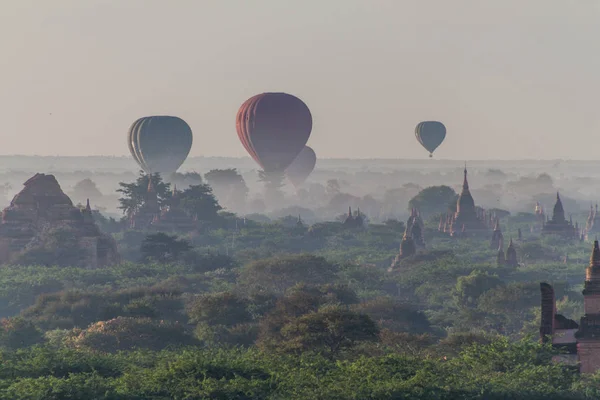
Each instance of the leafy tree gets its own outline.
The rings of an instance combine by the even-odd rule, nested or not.
[[[191,216],[196,216],[201,221],[217,221],[219,217],[218,213],[222,208],[217,201],[212,193],[211,187],[205,184],[193,185],[186,189],[179,195],[180,207]]]
[[[159,233],[148,235],[144,238],[140,249],[143,261],[147,262],[151,260],[155,260],[162,263],[175,261],[186,252],[192,248],[188,241],[182,239],[178,239],[177,236],[165,234],[166,233],[159,232]]]
[[[312,312],[316,312],[321,306],[328,305],[343,305],[345,306],[357,303],[358,299],[355,293],[345,286],[339,285],[315,285],[298,284],[287,291],[284,297],[280,298],[276,301],[275,305],[260,322],[260,328],[257,346],[269,350],[277,348],[283,339],[281,331],[286,324],[301,316]]]
[[[204,294],[196,298],[189,311],[189,315],[192,322],[203,323],[211,325],[219,325],[232,326],[237,324],[249,322],[252,318],[247,310],[247,302],[235,294],[230,292],[218,292],[214,293]]]
[[[518,333],[521,328],[524,321],[533,319],[533,315],[532,308],[538,308],[540,303],[540,298],[539,283],[524,283],[512,283],[489,290],[481,295],[478,302],[478,308],[482,311],[497,316],[494,328],[500,333],[508,335]]]
[[[358,305],[355,309],[356,311],[369,316],[383,328],[388,328],[394,331],[408,332],[420,334],[430,332],[431,328],[428,319],[423,313],[416,310],[407,304],[403,304],[390,297],[378,297]]]
[[[43,294],[37,298],[35,304],[22,312],[21,316],[43,330],[54,329],[70,329],[76,327],[83,328],[92,323],[122,316],[129,317],[147,317],[172,320],[186,321],[186,316],[183,312],[183,303],[180,297],[181,293],[178,288],[153,286],[149,287],[126,289],[111,291],[93,291],[71,290]]]
[[[162,177],[158,173],[150,175],[145,174],[142,170],[134,183],[128,183],[120,182],[119,184],[120,188],[116,192],[121,193],[122,197],[118,199],[120,204],[119,207],[123,212],[124,214],[128,215],[141,207],[144,203],[147,196],[150,177],[151,177],[158,199],[159,205],[166,204],[171,195],[170,188],[170,184],[163,182]]]
[[[210,185],[219,201],[226,206],[235,209],[242,209],[245,205],[249,190],[243,177],[235,168],[230,169],[215,169],[211,170],[204,175],[205,181]]]
[[[0,320],[0,346],[11,349],[26,347],[42,342],[43,338],[42,332],[34,326],[34,324],[20,317],[15,317],[11,318]]]
[[[183,189],[189,186],[194,185],[199,185],[203,183],[202,175],[196,172],[187,172],[183,173],[175,172],[168,177],[168,181],[172,184],[177,186],[179,189]]]
[[[116,352],[122,350],[130,350],[136,348],[159,350],[171,345],[187,345],[196,344],[195,340],[187,334],[183,324],[169,321],[155,321],[149,318],[118,317],[107,321],[100,321],[93,324],[83,330],[75,328],[65,340],[67,346],[105,352]]]
[[[453,294],[457,304],[461,307],[476,307],[477,301],[482,294],[491,289],[493,289],[504,284],[499,278],[479,271],[473,271],[469,276],[462,276],[458,278]]]
[[[336,179],[329,179],[326,184],[326,192],[328,196],[332,197],[340,193],[341,189],[339,181]]]
[[[96,183],[89,178],[86,178],[76,183],[73,187],[73,189],[70,195],[75,199],[79,201],[83,201],[88,198],[94,200],[100,199],[103,195],[97,187]]]
[[[334,280],[338,267],[321,257],[309,254],[302,254],[300,255],[286,255],[259,260],[251,263],[243,267],[240,276],[240,281],[247,287],[263,288],[274,293],[283,293],[286,289],[299,283],[316,284],[328,283]]]
[[[282,204],[285,196],[282,190],[284,186],[284,182],[285,176],[283,172],[273,171],[268,172],[260,170],[258,174],[259,174],[259,181],[264,183],[264,198],[266,203],[274,208],[276,206]]]
[[[450,209],[456,206],[456,203],[458,196],[454,190],[448,186],[443,185],[439,186],[434,186],[428,187],[422,190],[414,197],[409,202],[409,209],[415,208],[420,210],[421,213],[429,215],[446,213]]]
[[[281,347],[287,351],[301,352],[308,351],[316,351],[331,359],[335,358],[343,350],[353,347],[357,342],[366,341],[376,341],[379,333],[377,326],[367,315],[354,312],[342,306],[332,305],[311,313],[300,316],[284,326],[281,330],[282,338]]]
[[[102,214],[99,210],[92,210],[93,219],[98,226],[102,232],[109,233],[116,233],[121,231],[122,227],[122,222],[118,221],[112,217],[107,217]]]
[[[54,265],[61,266],[83,266],[86,259],[86,252],[80,247],[78,232],[72,229],[65,227],[59,227],[50,229],[40,234],[39,240],[27,247],[15,256],[14,263],[18,265],[41,265],[50,266]]]
[[[257,333],[257,327],[256,323],[252,323],[252,317],[248,310],[249,302],[235,294],[230,292],[218,292],[199,296],[194,302],[190,308],[189,315],[192,322],[197,322],[196,333],[196,337],[210,344],[251,345],[255,340]]]

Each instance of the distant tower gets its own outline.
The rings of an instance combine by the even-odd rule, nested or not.
[[[553,211],[553,216],[552,220],[556,222],[561,222],[566,221],[565,216],[565,214],[561,199],[560,200],[559,192],[557,192],[556,198],[556,202]]]
[[[499,222],[499,218],[496,218],[495,224],[490,244],[490,249],[495,249],[499,248],[500,243],[503,238],[503,235],[501,231]]]
[[[416,246],[414,241],[411,235],[405,230],[400,246],[399,257],[400,259],[412,256],[416,254]]]
[[[355,225],[358,227],[362,227],[364,224],[364,220],[361,213],[360,208],[357,208],[357,214],[355,218]]]
[[[351,208],[349,205],[348,212],[348,213],[345,220],[344,221],[344,225],[348,226],[350,225],[354,225],[354,217],[353,217]]]
[[[506,264],[507,266],[516,267],[518,266],[518,262],[516,250],[511,237],[506,253]]]
[[[423,235],[420,224],[416,222],[414,223],[413,223],[411,228],[410,235],[415,243],[416,247],[425,247],[425,244]]]
[[[456,211],[453,218],[451,230],[451,233],[455,233],[460,229],[463,237],[467,232],[471,233],[482,232],[490,232],[482,218],[481,213],[475,206],[474,200],[470,192],[467,176],[467,170],[465,165],[462,190],[457,201]]]
[[[496,260],[498,266],[500,267],[505,265],[506,263],[503,247],[499,247]]]
[[[390,272],[399,266],[402,259],[412,256],[416,254],[416,246],[414,241],[412,237],[409,233],[407,228],[406,228],[400,245],[399,252],[394,259],[389,269]]]
[[[579,232],[575,228],[571,220],[567,220],[565,217],[565,211],[559,194],[557,191],[555,207],[554,206],[552,219],[548,220],[543,227],[542,232],[544,234],[553,234],[562,236],[564,238],[574,239],[579,238]]]
[[[82,210],[83,219],[84,223],[89,224],[93,224],[94,222],[92,211],[90,205],[89,199],[87,199],[86,204],[86,206],[84,210]]]

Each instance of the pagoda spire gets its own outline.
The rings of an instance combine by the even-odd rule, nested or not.
[[[465,161],[464,172],[463,187],[463,191],[468,191],[469,189],[468,181],[467,176],[467,170],[466,163]]]
[[[553,211],[553,216],[552,220],[556,222],[560,222],[565,221],[564,208],[558,191],[556,197],[556,202]]]

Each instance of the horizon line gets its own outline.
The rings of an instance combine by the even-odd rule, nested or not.
[[[406,158],[364,157],[352,158],[344,157],[323,157],[316,160],[345,161],[389,161],[393,162],[404,161],[438,162],[442,161],[447,162],[473,162],[503,161],[518,162],[570,162],[574,161],[579,162],[600,162],[598,159],[551,158],[539,158],[535,159],[523,158],[516,159],[504,158],[473,159],[463,158]],[[50,155],[28,154],[0,154],[0,157],[45,158],[127,158],[134,161],[131,155]],[[224,158],[228,159],[245,160],[253,160],[248,156],[212,156],[200,155],[198,156],[189,156],[186,160],[203,158],[208,159]]]

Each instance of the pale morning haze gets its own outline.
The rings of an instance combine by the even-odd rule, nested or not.
[[[586,0],[218,0],[3,0],[0,15],[0,115],[3,137],[0,154],[55,155],[127,155],[126,132],[132,122],[140,116],[159,114],[174,115],[187,120],[195,136],[190,156],[246,156],[235,131],[235,115],[241,103],[254,94],[269,91],[286,92],[300,97],[312,111],[314,125],[309,143],[324,158],[427,158],[427,154],[414,138],[414,127],[419,121],[431,119],[443,121],[449,133],[435,155],[442,159],[597,159],[600,134],[600,1]]]

